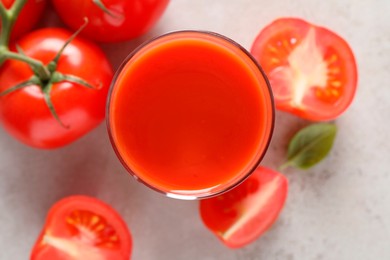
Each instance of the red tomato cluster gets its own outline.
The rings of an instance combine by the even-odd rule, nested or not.
[[[138,1],[114,0],[52,0],[55,9],[63,21],[74,30],[80,29],[86,16],[89,22],[81,33],[90,40],[76,38],[67,43],[73,34],[63,29],[45,28],[26,34],[38,21],[46,4],[46,0],[28,0],[21,12],[12,31],[11,40],[19,39],[10,45],[11,50],[43,64],[51,76],[43,79],[35,76],[40,74],[22,60],[9,59],[0,66],[0,93],[11,92],[0,97],[0,121],[9,133],[24,143],[37,148],[54,148],[66,145],[82,136],[98,125],[104,118],[107,92],[113,76],[113,70],[106,56],[93,41],[114,42],[128,40],[143,34],[151,28],[162,14],[170,0],[150,0]],[[295,18],[284,18],[275,21],[262,30],[254,42],[251,52],[267,73],[273,89],[277,108],[310,120],[319,121],[336,119],[350,104],[355,94],[357,81],[357,69],[353,54],[347,43],[341,37],[326,29]],[[60,201],[49,211],[46,224],[32,252],[31,259],[129,259],[131,254],[132,238],[124,221],[111,207],[95,199],[82,196],[75,196]],[[216,197],[200,201],[200,215],[206,226],[229,247],[234,248],[245,246],[259,237],[275,222],[287,198],[288,180],[275,170],[259,167],[249,178],[236,188]],[[6,8],[11,8],[15,0],[0,0]]]
[[[0,97],[0,121],[6,130],[18,140],[33,147],[48,149],[61,147],[76,140],[90,131],[103,121],[105,114],[106,97],[113,75],[113,70],[108,59],[101,49],[92,40],[110,42],[129,40],[146,32],[155,24],[167,6],[169,0],[115,1],[97,1],[85,0],[69,1],[53,0],[54,7],[61,18],[74,30],[78,29],[88,20],[87,26],[82,30],[82,34],[91,40],[78,38],[72,40],[61,55],[55,71],[66,75],[75,76],[89,84],[93,89],[88,89],[77,81],[69,80],[54,80],[55,76],[36,82],[36,80],[24,87]],[[11,39],[18,39],[9,46],[16,53],[15,46],[22,50],[24,54],[46,65],[50,63],[66,42],[71,37],[72,33],[59,28],[42,29],[26,34],[38,21],[43,13],[47,0],[27,0],[17,19],[13,29]],[[0,93],[5,93],[14,87],[29,81],[34,74],[29,65],[23,61],[9,59],[0,68]],[[15,0],[2,0],[6,8],[10,9]]]
[[[63,146],[79,138],[101,123],[105,116],[105,107],[107,94],[113,75],[113,70],[106,56],[97,45],[81,38],[75,38],[65,49],[58,63],[57,71],[79,77],[90,83],[94,88],[90,89],[73,82],[63,81],[52,84],[52,88],[50,93],[53,105],[59,117],[65,126],[58,123],[49,110],[45,102],[45,94],[38,85],[32,85],[1,97],[0,106],[0,120],[7,131],[21,141],[33,147],[44,148],[54,148]],[[26,55],[41,61],[46,64],[52,60],[71,35],[68,31],[57,28],[44,28],[30,33],[19,39],[17,43]],[[9,60],[0,69],[0,91],[6,90],[30,78],[33,74],[29,66],[21,61]]]

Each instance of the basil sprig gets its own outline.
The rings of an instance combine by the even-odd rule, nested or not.
[[[337,130],[336,125],[329,123],[319,123],[310,125],[300,130],[292,139],[289,144],[287,157],[287,162],[283,164],[280,169],[288,168],[286,167],[290,166],[303,169],[307,169],[317,164],[327,156],[331,149],[333,145],[336,136]]]

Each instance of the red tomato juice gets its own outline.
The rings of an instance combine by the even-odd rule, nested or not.
[[[155,39],[136,50],[121,67],[112,86],[108,108],[108,128],[114,148],[125,167],[137,178],[149,186],[172,197],[202,198],[219,193],[235,186],[251,173],[261,160],[268,146],[273,129],[274,109],[270,88],[264,75],[258,65],[242,47],[225,37],[212,33],[188,31],[167,34]]]

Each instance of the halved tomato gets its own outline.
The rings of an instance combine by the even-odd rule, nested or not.
[[[325,121],[334,119],[344,112],[351,103],[355,95],[357,83],[357,69],[353,52],[345,40],[328,29],[314,25],[303,20],[294,18],[282,18],[275,21],[263,29],[257,37],[252,46],[251,53],[259,62],[268,76],[272,87],[277,109],[289,112],[306,119],[314,121]]]
[[[54,205],[49,211],[44,228],[39,237],[33,249],[31,256],[31,260],[74,260],[78,259],[99,260],[128,260],[131,254],[132,242],[130,233],[125,223],[116,211],[106,204],[101,201],[94,198],[83,196],[72,196],[61,200]]]
[[[221,195],[208,199],[200,200],[200,214],[203,221],[207,228],[212,232],[227,246],[231,248],[240,248],[252,242],[269,229],[278,217],[286,201],[288,188],[288,181],[283,175],[273,170],[263,167],[259,167],[254,171],[250,177],[237,187]]]

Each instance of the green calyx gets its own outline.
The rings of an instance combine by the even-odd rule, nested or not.
[[[65,128],[70,128],[61,121],[51,100],[51,92],[54,84],[65,81],[75,83],[87,88],[96,89],[100,88],[100,86],[96,87],[93,86],[81,78],[71,75],[63,74],[57,71],[58,62],[65,49],[70,43],[86,26],[88,22],[86,19],[84,24],[68,39],[53,59],[52,61],[45,65],[40,61],[26,55],[20,46],[16,46],[17,52],[10,51],[8,45],[11,30],[16,19],[27,0],[16,0],[10,9],[6,9],[0,0],[0,12],[2,24],[2,30],[0,36],[0,67],[6,60],[10,59],[17,60],[28,64],[34,74],[29,79],[14,86],[0,93],[0,96],[4,96],[22,89],[22,88],[35,85],[41,87],[45,102],[51,113],[58,123]]]
[[[53,84],[66,81],[67,82],[72,82],[91,89],[97,89],[101,87],[96,88],[84,80],[76,76],[64,74],[56,71],[51,74],[51,78],[47,81],[43,81],[36,75],[31,76],[29,79],[14,86],[2,92],[0,92],[0,96],[4,96],[11,93],[26,87],[35,85],[40,87],[43,93],[45,102],[53,116],[60,125],[65,128],[69,128],[69,126],[65,125],[60,119],[56,111],[51,99],[51,93]]]

